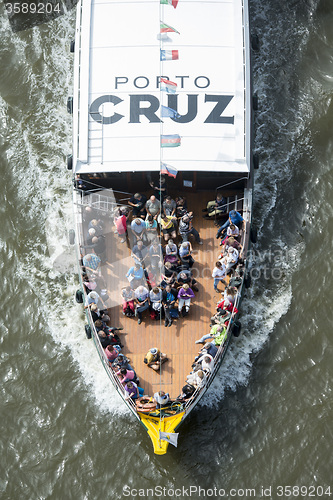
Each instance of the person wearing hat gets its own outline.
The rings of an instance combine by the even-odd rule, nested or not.
[[[227,228],[232,224],[236,225],[240,230],[244,229],[244,226],[245,222],[243,218],[240,213],[235,210],[230,210],[228,219],[225,223],[221,225],[216,235],[216,239],[220,238],[223,231]]]
[[[86,300],[85,309],[86,309],[92,304],[96,304],[99,309],[107,309],[107,306],[99,294],[95,291],[90,291],[92,292],[89,292],[86,298]]]
[[[163,363],[167,361],[168,358],[167,358],[166,354],[160,352],[160,350],[154,347],[149,350],[145,358],[144,359],[144,363],[149,367],[156,371],[158,371]]]

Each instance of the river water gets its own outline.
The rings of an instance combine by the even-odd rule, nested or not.
[[[332,199],[333,119],[333,0],[258,0],[251,2],[252,29],[260,38],[260,51],[253,54],[254,88],[260,98],[255,120],[255,144],[261,158],[255,184],[255,222],[259,231],[251,262],[252,285],[242,303],[242,335],[233,342],[216,380],[204,399],[180,429],[179,446],[162,457],[154,456],[146,432],[125,409],[103,371],[93,345],[85,338],[83,309],[73,301],[77,282],[67,236],[71,223],[71,180],[63,158],[71,151],[71,118],[66,111],[66,100],[72,89],[73,57],[68,48],[74,35],[75,10],[55,20],[13,33],[2,4],[0,8],[0,137],[1,201],[0,248],[2,265],[1,312],[0,499],[70,499],[135,498],[137,494],[147,498],[204,498],[204,492],[214,498],[329,498],[327,487],[332,484],[332,391],[333,383],[332,314],[333,292],[331,288],[333,221]],[[287,486],[295,486],[290,497]]]

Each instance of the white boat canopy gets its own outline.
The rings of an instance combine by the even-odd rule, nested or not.
[[[128,0],[81,0],[78,5],[78,16],[75,52],[74,109],[74,145],[73,152],[75,173],[151,171],[159,171],[162,163],[177,171],[250,172],[250,116],[251,100],[248,28],[246,15],[247,9],[243,9],[242,0],[182,0],[160,0]]]

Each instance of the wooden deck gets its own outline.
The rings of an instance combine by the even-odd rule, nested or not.
[[[219,241],[215,238],[217,230],[214,221],[204,220],[202,210],[208,201],[214,198],[211,192],[204,193],[186,193],[188,208],[194,212],[193,226],[198,230],[203,241],[203,245],[198,245],[191,236],[195,263],[193,267],[193,272],[198,284],[199,291],[192,302],[188,316],[174,320],[171,327],[164,327],[164,319],[157,321],[151,319],[148,310],[143,313],[143,321],[139,326],[136,318],[126,318],[122,313],[120,289],[128,284],[125,274],[133,264],[130,248],[126,243],[120,243],[113,231],[107,235],[108,250],[107,257],[108,264],[102,270],[103,275],[107,277],[107,284],[110,300],[111,326],[123,326],[122,342],[124,346],[122,352],[128,356],[140,379],[140,386],[144,388],[145,394],[153,395],[157,391],[162,390],[169,393],[172,399],[179,395],[188,375],[191,370],[191,365],[201,346],[194,341],[210,331],[210,318],[215,311],[216,303],[222,296],[214,291],[211,273],[220,250]],[[157,347],[168,356],[168,360],[162,367],[161,373],[148,368],[143,361],[147,351],[153,347]],[[177,244],[181,242],[181,238],[177,236]]]

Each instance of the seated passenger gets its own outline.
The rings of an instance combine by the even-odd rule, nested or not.
[[[112,364],[113,369],[116,371],[121,370],[119,369],[126,368],[127,370],[131,370],[134,371],[132,367],[130,366],[128,358],[123,354],[121,353],[119,353],[117,358],[116,359]]]
[[[225,310],[231,312],[233,312],[233,315],[235,315],[238,313],[238,309],[235,307],[233,305],[228,299],[223,299],[222,301],[218,303],[217,307],[217,311],[221,310]]]
[[[84,274],[82,277],[85,290],[87,294],[97,289],[97,283],[95,277],[89,277],[88,275]]]
[[[176,215],[178,219],[179,219],[188,213],[187,202],[185,197],[181,196],[175,199],[176,205]]]
[[[162,293],[162,302],[164,310],[165,316],[165,327],[169,326],[169,328],[172,324],[172,320],[170,312],[171,309],[175,307],[175,303],[177,299],[177,292],[176,290],[171,288],[170,284],[167,284],[165,288]]]
[[[234,248],[233,247],[229,247],[227,255],[227,260],[226,273],[227,273],[234,267],[235,267],[238,261],[239,255],[238,251]]]
[[[177,277],[177,266],[170,263],[171,262],[166,262],[164,266],[164,271],[161,275],[162,280],[160,284],[161,288],[165,288],[165,286],[169,284],[174,288],[178,285],[176,281]]]
[[[126,276],[129,282],[132,289],[134,289],[138,287],[143,282],[145,275],[144,276],[144,271],[141,265],[137,263],[135,263],[135,265],[130,268],[126,274]]]
[[[191,302],[191,299],[195,297],[194,293],[188,284],[184,284],[180,289],[177,296],[179,301],[178,310],[180,314],[182,310],[185,305],[185,312],[184,310],[182,314],[183,316],[188,315]]]
[[[177,397],[176,401],[186,402],[190,400],[192,398],[195,391],[196,390],[194,386],[190,384],[185,384],[187,385],[183,386],[181,394]]]
[[[176,244],[172,241],[174,240],[170,239],[167,244],[165,248],[166,257],[165,258],[165,262],[167,262],[176,263],[178,260],[178,250]]]
[[[125,368],[121,368],[120,370],[116,372],[116,374],[118,377],[120,381],[120,383],[124,384],[129,381],[136,381],[136,377],[137,378],[134,370],[129,370]]]
[[[163,265],[163,254],[162,247],[158,242],[157,240],[152,243],[152,244],[149,249],[150,261],[151,268],[153,272],[154,273],[155,273],[161,269]]]
[[[194,291],[198,291],[198,289],[196,286],[197,281],[193,278],[191,270],[184,270],[180,271],[177,276],[177,282],[178,286],[183,286],[184,284],[188,284]]]
[[[225,223],[221,225],[216,235],[217,240],[222,234],[225,229],[232,224],[238,226],[240,230],[244,229],[244,226],[245,222],[243,218],[240,213],[235,210],[230,210],[228,219]]]
[[[89,305],[94,304],[96,304],[97,305],[99,309],[107,309],[107,307],[105,303],[102,299],[100,295],[96,292],[94,291],[90,291],[92,292],[89,292],[86,298],[85,309],[89,307]]]
[[[86,237],[86,245],[91,245],[92,243],[92,239],[96,234],[96,230],[94,228],[90,228],[88,231],[88,233]]]
[[[135,218],[131,223],[131,226],[130,226],[132,234],[134,238],[134,243],[139,242],[137,241],[141,240],[144,242],[148,241],[147,240],[146,233],[146,226],[145,221],[139,218]]]
[[[130,286],[128,286],[122,290],[122,294],[123,304],[122,302],[123,315],[125,315],[129,317],[134,316],[135,311],[134,302],[134,293]]]
[[[149,296],[152,309],[157,313],[157,317],[159,317],[162,305],[161,300],[162,302],[162,291],[159,287],[154,287],[150,292]]]
[[[149,308],[149,292],[147,288],[141,285],[136,289],[134,293],[135,295],[135,314],[138,318],[138,324],[141,324],[142,320],[142,312],[143,312]]]
[[[187,376],[187,383],[190,384],[196,388],[200,388],[204,386],[206,382],[206,375],[203,370],[198,370],[194,372]]]
[[[152,244],[153,241],[157,239],[158,235],[158,228],[157,221],[150,215],[149,214],[145,222],[146,226],[146,235],[148,240],[148,244]]]
[[[145,206],[147,200],[146,196],[139,193],[137,193],[132,196],[128,202],[128,203],[132,208],[133,206],[132,213],[133,217],[140,217],[144,219],[146,217],[146,213]]]
[[[192,222],[193,216],[188,215],[190,214],[186,214],[180,219],[179,226],[179,232],[182,238],[183,242],[188,240],[190,234],[191,234],[195,237],[195,241],[199,244],[202,245],[203,243],[197,230],[192,226]]]
[[[113,345],[113,338],[112,340],[111,336],[107,335],[104,330],[99,330],[97,333],[102,346],[105,350],[108,345]]]
[[[234,224],[230,224],[227,229],[227,237],[231,237],[238,238],[240,234],[240,232],[238,226]]]
[[[144,245],[142,240],[138,240],[136,244],[133,246],[132,251],[132,256],[134,260],[135,264],[138,264],[144,268],[147,264],[148,260],[148,248]]]
[[[105,348],[105,352],[106,356],[107,357],[109,362],[112,363],[118,356],[118,350],[113,347],[114,346],[110,344]]]
[[[207,212],[207,214],[205,217],[209,218],[226,213],[227,207],[226,209],[227,201],[224,197],[223,197],[221,193],[217,193],[216,198],[216,199],[212,201],[208,201],[206,209],[203,209],[203,212]]]
[[[161,203],[156,198],[156,196],[152,195],[146,203],[145,207],[148,215],[151,215],[156,220],[161,210]]]
[[[99,310],[97,305],[94,303],[93,303],[89,305],[89,306],[91,313],[92,318],[94,322],[97,320],[101,320],[105,323],[108,323],[110,320],[110,318],[107,313],[107,310]]]
[[[237,289],[238,288],[229,286],[225,289],[223,297],[224,299],[228,299],[232,304],[234,304],[237,294]]]
[[[189,241],[181,243],[179,249],[179,255],[182,263],[189,268],[193,268],[194,260],[191,254],[192,252],[192,246],[190,241]]]
[[[95,234],[98,236],[103,234],[104,229],[104,225],[101,219],[93,219],[89,222],[88,227],[88,231],[90,228],[94,228],[96,232]]]
[[[92,272],[93,274],[98,273],[99,268],[101,263],[101,259],[95,254],[91,253],[84,255],[83,259],[82,264],[83,262],[83,267],[88,271]]]
[[[167,361],[168,358],[167,358],[166,354],[160,352],[160,350],[156,348],[151,348],[144,359],[144,363],[145,363],[151,368],[156,371],[158,371],[163,363]]]
[[[214,291],[219,292],[218,285],[221,281],[224,285],[228,285],[224,279],[226,276],[226,267],[223,262],[217,261],[214,268],[212,274],[213,279],[214,277]]]
[[[171,200],[171,196],[166,196],[164,200],[162,205],[163,213],[167,216],[176,217],[176,207],[177,209],[176,201],[172,199]]]
[[[125,394],[125,399],[130,399],[130,398],[134,400],[138,398],[139,396],[143,396],[144,392],[144,389],[140,387],[139,388],[135,382],[127,382],[124,387]]]
[[[223,257],[230,247],[231,247],[235,249],[240,253],[242,249],[242,245],[232,236],[231,236],[222,241],[223,244],[220,256],[217,258],[220,259]]]
[[[154,398],[156,402],[157,403],[156,408],[161,408],[161,407],[166,405],[170,400],[169,394],[164,392],[165,391],[159,391],[154,394]]]
[[[197,359],[197,363],[201,364],[201,367],[203,371],[209,374],[213,369],[214,365],[214,360],[212,356],[210,354],[204,353]]]
[[[168,216],[164,214],[161,214],[161,216],[160,223],[162,232],[164,236],[164,240],[167,241],[171,238],[175,238],[177,237],[176,230],[177,229],[176,225],[175,220],[172,216]]]
[[[218,348],[211,342],[209,342],[205,344],[201,350],[201,353],[204,354],[208,354],[214,358],[216,355],[218,351]]]
[[[221,325],[222,327],[227,326],[228,326],[232,313],[229,311],[224,310],[226,309],[218,309],[218,312],[212,317],[211,318],[211,322],[210,326],[217,325]]]
[[[83,247],[89,249],[89,250],[94,252],[95,254],[99,256],[101,260],[101,264],[104,264],[106,260],[106,247],[105,238],[104,234],[99,236],[94,236],[91,241],[91,245],[87,245]]]
[[[214,339],[210,342],[215,345],[219,345],[223,344],[226,339],[226,328],[221,325],[216,324],[214,325],[213,325],[209,333],[203,336],[198,340],[194,343],[199,344],[199,343],[204,344],[207,339],[211,338]]]
[[[116,333],[116,329],[109,328],[102,325],[103,326],[98,326],[100,319],[95,322],[96,329],[98,334],[100,338],[100,340],[103,339],[103,343],[106,345],[120,346],[121,349],[123,346],[119,337]],[[105,335],[102,334],[103,331]],[[102,344],[104,348],[105,348],[103,344]]]

